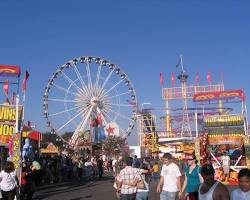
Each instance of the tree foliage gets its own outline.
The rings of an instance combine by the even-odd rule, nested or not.
[[[123,150],[126,146],[127,145],[125,139],[119,136],[109,136],[105,139],[107,140],[102,141],[102,150],[105,155],[112,156],[116,156],[124,152],[123,151]]]

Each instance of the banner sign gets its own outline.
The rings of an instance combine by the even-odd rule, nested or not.
[[[20,170],[18,170],[20,166],[19,162],[20,164],[20,135],[22,134],[18,133],[17,133],[13,139],[12,150],[12,161],[14,164],[16,170],[18,171]]]
[[[0,122],[7,122],[15,124],[16,116],[16,106],[14,105],[0,105]],[[18,115],[19,113],[18,119],[21,119],[22,115],[22,106],[19,105],[19,110]]]
[[[229,127],[225,128],[211,128],[207,130],[208,134],[211,135],[224,135],[222,134],[229,135],[237,135],[244,134],[244,128],[242,127],[232,128],[228,128]]]
[[[16,66],[4,65],[0,65],[0,76],[8,76],[15,77],[19,77],[21,72],[20,67],[21,66]]]
[[[204,126],[207,127],[214,127],[231,126],[240,126],[244,125],[244,116],[242,115],[219,115],[217,116],[208,116],[204,117]]]
[[[5,105],[0,105],[0,144],[2,145],[6,145],[8,144],[10,139],[15,131],[16,115],[16,106],[10,105],[9,106]],[[22,111],[23,107],[21,106],[19,106],[18,118],[20,124],[22,117]]]
[[[205,92],[194,94],[193,99],[193,101],[197,102],[204,101],[216,100],[223,99],[227,99],[240,98],[243,102],[245,99],[244,91],[242,90],[227,90],[225,91],[209,92]]]
[[[213,145],[228,144],[232,144],[239,145],[239,147],[242,143],[243,145],[243,139],[242,135],[234,135],[236,136],[230,135],[209,135],[208,137],[208,141],[209,145]]]

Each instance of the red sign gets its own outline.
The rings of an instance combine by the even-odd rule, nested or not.
[[[210,92],[202,93],[198,93],[194,95],[193,100],[194,101],[198,102],[199,101],[207,101],[211,100],[226,99],[239,98],[243,101],[245,100],[245,96],[243,90],[227,90],[225,91]]]
[[[21,71],[19,66],[2,65],[0,65],[0,66],[0,76],[4,76],[19,77],[21,72]]]

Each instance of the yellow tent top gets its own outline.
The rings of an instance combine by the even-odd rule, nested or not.
[[[41,153],[53,154],[54,152],[54,154],[59,153],[59,151],[57,147],[52,143],[49,143],[47,147],[45,148],[41,148]]]

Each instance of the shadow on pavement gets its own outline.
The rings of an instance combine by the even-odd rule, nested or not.
[[[68,193],[81,189],[87,188],[89,187],[93,187],[97,185],[102,184],[103,181],[108,181],[113,182],[115,178],[111,177],[104,177],[101,179],[99,179],[95,177],[96,178],[94,178],[90,180],[85,180],[87,179],[80,181],[74,180],[67,182],[53,184],[41,186],[37,188],[37,190],[34,195],[34,199],[38,200],[42,200],[47,198],[50,197],[55,196],[60,194],[61,195],[63,194],[68,195]],[[87,195],[83,197],[77,197],[69,200],[78,200],[92,198],[92,195]]]

